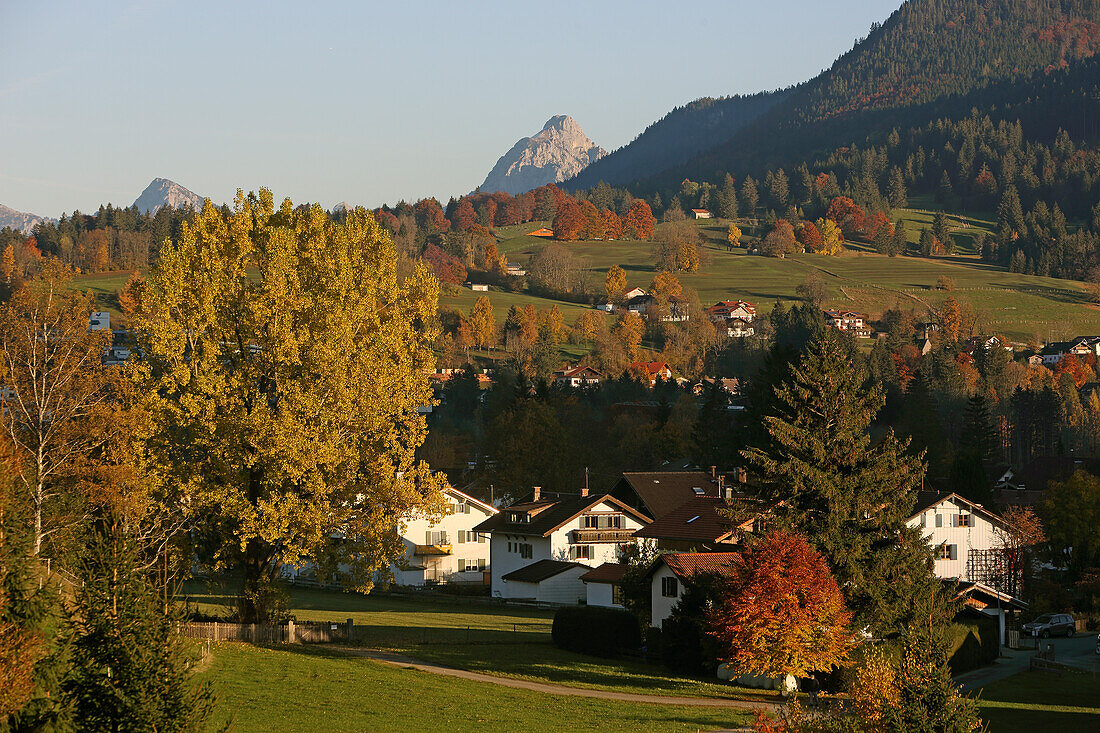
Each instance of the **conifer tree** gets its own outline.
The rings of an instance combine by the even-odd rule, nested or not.
[[[891,169],[890,177],[887,188],[887,198],[889,205],[892,209],[904,208],[907,204],[907,193],[906,189],[900,168],[896,166]]]
[[[775,390],[775,398],[764,418],[768,438],[742,452],[761,474],[769,499],[786,502],[782,521],[806,535],[830,563],[856,619],[856,627],[866,626],[878,632],[895,631],[906,618],[913,599],[934,592],[935,582],[930,570],[930,554],[920,535],[904,526],[924,474],[923,456],[907,455],[908,442],[898,440],[891,431],[873,446],[868,428],[885,401],[882,386],[866,386],[864,370],[853,367],[850,353],[836,333],[828,332],[812,342]]]
[[[159,602],[160,590],[151,580],[147,559],[141,556],[139,545],[119,517],[107,517],[92,531],[78,570],[84,582],[77,592],[72,622],[75,633],[72,671],[65,685],[79,731],[150,731],[179,732],[204,730],[213,708],[214,697],[209,684],[194,684],[182,637],[174,629],[175,621]]]
[[[755,182],[750,175],[743,180],[740,200],[746,217],[753,217],[759,202],[759,196]]]

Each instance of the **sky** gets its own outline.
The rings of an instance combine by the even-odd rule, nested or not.
[[[443,200],[475,189],[495,163],[518,139],[535,133],[555,114],[571,114],[593,140],[609,151],[622,146],[673,108],[697,98],[777,89],[812,78],[897,7],[901,0],[846,0],[841,5],[813,0],[703,0],[689,4],[649,1],[435,2],[404,0],[385,2],[232,2],[0,0],[0,205],[45,216],[97,209],[103,202],[129,206],[154,177],[168,178],[218,202],[231,201],[236,189],[270,188],[276,196],[331,205],[345,201],[370,207],[433,195]]]

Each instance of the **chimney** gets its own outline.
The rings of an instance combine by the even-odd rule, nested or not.
[[[722,493],[724,482],[724,475],[719,474],[716,476],[720,497]]]
[[[737,474],[738,482],[743,484],[747,482],[747,470],[740,466],[737,470]]]
[[[589,494],[589,490],[587,486],[580,489],[580,496],[583,497],[587,497]]]
[[[541,486],[533,486],[533,501],[540,501],[541,491]]]
[[[710,469],[711,479],[715,478],[716,474],[716,466],[712,465],[711,467],[710,465]]]

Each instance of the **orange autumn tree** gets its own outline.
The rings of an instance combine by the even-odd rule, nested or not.
[[[1054,368],[1053,373],[1056,379],[1060,378],[1062,374],[1069,374],[1077,387],[1081,387],[1088,381],[1089,377],[1088,371],[1075,354],[1067,354],[1060,359],[1056,364]]]
[[[750,546],[725,581],[719,599],[708,614],[708,633],[717,643],[719,660],[738,670],[774,677],[789,675],[804,677],[815,671],[826,671],[846,661],[855,639],[849,629],[850,617],[838,584],[823,557],[812,548],[804,535],[777,529]]]

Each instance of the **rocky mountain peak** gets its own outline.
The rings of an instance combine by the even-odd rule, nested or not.
[[[197,210],[201,208],[204,201],[204,197],[168,179],[158,177],[152,181],[135,201],[133,205],[141,211],[154,213],[162,207],[167,206],[175,208],[190,206]]]
[[[485,192],[504,191],[513,194],[520,194],[548,183],[559,182],[571,178],[593,162],[607,155],[606,151],[587,137],[578,123],[568,115],[556,115],[547,121],[540,132],[533,136],[520,139],[508,152],[499,159],[482,184],[481,190]]]
[[[0,229],[5,228],[9,228],[18,231],[24,235],[30,235],[35,225],[43,221],[52,221],[54,220],[33,214],[17,211],[4,205],[0,205]]]

